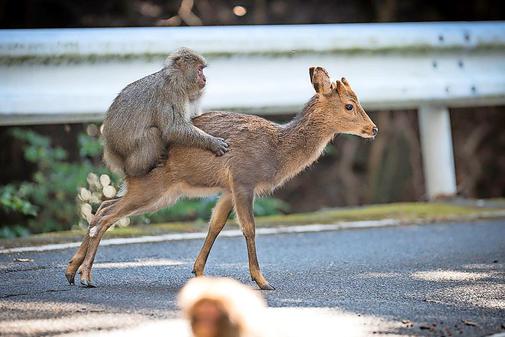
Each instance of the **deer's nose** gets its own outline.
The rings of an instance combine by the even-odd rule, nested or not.
[[[377,127],[373,127],[372,129],[372,133],[374,137],[378,134],[378,130],[379,131]]]

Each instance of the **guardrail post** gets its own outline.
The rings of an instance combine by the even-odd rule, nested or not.
[[[457,191],[456,185],[455,170],[451,132],[450,118],[448,108],[427,105],[419,107],[418,116],[419,120],[425,182],[428,197],[432,199],[438,196],[448,196],[455,195]]]

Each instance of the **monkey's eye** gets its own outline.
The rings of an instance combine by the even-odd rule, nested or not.
[[[345,106],[346,110],[351,111],[353,109],[353,105],[351,104],[346,104]]]

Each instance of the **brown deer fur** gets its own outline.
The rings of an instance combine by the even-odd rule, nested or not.
[[[208,133],[224,138],[230,145],[230,151],[221,157],[217,157],[212,153],[198,148],[175,145],[170,147],[167,162],[143,177],[126,177],[127,189],[126,195],[103,203],[93,219],[90,229],[78,251],[69,263],[66,273],[68,281],[73,284],[76,271],[80,266],[81,284],[90,287],[94,286],[91,282],[91,269],[100,240],[107,229],[120,218],[155,210],[173,204],[181,197],[200,197],[217,193],[222,193],[210,219],[208,235],[194,265],[194,273],[198,276],[203,275],[204,267],[214,241],[224,226],[230,212],[234,209],[246,240],[251,277],[261,289],[273,289],[262,274],[258,262],[255,245],[255,226],[253,212],[254,196],[269,193],[308,166],[318,158],[329,141],[338,133],[354,134],[366,138],[374,138],[378,130],[361,106],[355,94],[345,79],[331,83],[325,69],[317,67],[310,69],[310,78],[316,92],[302,111],[289,123],[280,125],[256,116],[235,113],[209,112],[194,119],[194,125]]]

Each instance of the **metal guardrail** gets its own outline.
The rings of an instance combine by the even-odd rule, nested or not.
[[[505,103],[505,22],[414,23],[212,27],[0,30],[0,125],[99,121],[114,97],[127,83],[159,69],[166,55],[180,46],[188,46],[204,54],[209,60],[207,93],[203,103],[205,109],[220,109],[267,114],[297,112],[312,94],[307,72],[308,66],[319,65],[326,67],[334,77],[347,76],[366,109],[419,109],[419,115],[427,189],[430,196],[455,193],[456,189],[448,108],[463,106],[496,105]]]

